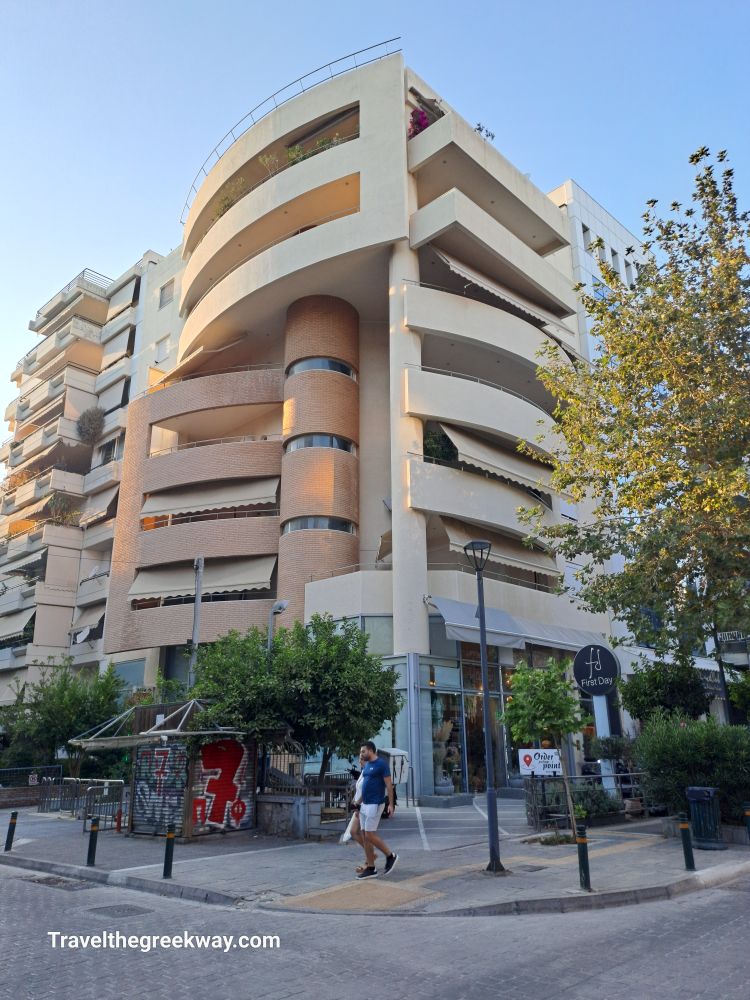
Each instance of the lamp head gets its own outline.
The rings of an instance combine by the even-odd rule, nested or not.
[[[288,600],[277,600],[273,605],[271,610],[274,615],[278,615],[284,612],[288,606],[289,602]]]
[[[488,560],[491,549],[491,543],[485,540],[472,540],[464,546],[464,551],[473,569],[477,572],[481,572],[484,568]]]

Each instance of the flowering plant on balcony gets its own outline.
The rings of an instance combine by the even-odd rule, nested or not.
[[[429,118],[424,110],[417,108],[411,112],[408,129],[408,140],[419,134],[427,128],[431,124]]]

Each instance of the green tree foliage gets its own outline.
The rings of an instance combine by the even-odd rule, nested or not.
[[[13,704],[0,708],[0,724],[4,726],[9,745],[2,757],[3,766],[29,766],[55,763],[58,751],[67,749],[69,774],[76,776],[80,770],[82,753],[66,746],[69,740],[117,715],[125,686],[110,663],[105,673],[73,669],[71,658],[63,658],[60,664],[49,662],[41,667],[39,681],[16,685],[16,698]]]
[[[386,721],[394,719],[402,703],[396,690],[397,674],[394,668],[384,667],[379,656],[367,652],[367,637],[354,622],[335,623],[330,616],[314,615],[308,627],[296,622],[291,630],[281,629],[275,634],[270,664],[267,657],[265,632],[254,628],[244,636],[234,632],[199,650],[194,696],[213,699],[201,719],[251,732],[286,724],[292,727],[294,737],[310,755],[322,750],[321,776],[326,771],[335,752],[345,756],[355,754],[362,742],[377,733]]]
[[[704,147],[690,159],[698,169],[690,207],[673,203],[666,218],[659,217],[653,200],[644,213],[647,263],[631,288],[610,265],[600,265],[605,282],[596,295],[581,293],[600,350],[592,364],[566,362],[552,345],[545,351],[539,377],[558,402],[555,413],[561,435],[554,449],[553,485],[593,510],[579,522],[545,528],[538,512],[525,512],[537,535],[570,560],[584,556],[578,600],[592,612],[612,608],[637,639],[653,646],[658,656],[692,664],[695,650],[718,630],[742,628],[750,624],[750,519],[747,508],[750,437],[750,273],[748,212],[739,212],[724,151],[716,155],[717,167]],[[625,557],[619,572],[604,564],[615,555]]]
[[[696,719],[708,712],[710,700],[698,673],[687,661],[668,664],[659,661],[635,667],[632,675],[619,681],[619,689],[623,706],[635,720],[645,721],[655,712],[662,711]]]
[[[687,810],[685,790],[688,786],[718,787],[722,817],[726,821],[740,822],[743,813],[742,802],[750,799],[750,730],[741,726],[718,725],[715,720],[697,721],[663,713],[653,714],[635,742],[635,756],[640,768],[647,773],[647,791],[651,800],[666,805],[672,813]]]
[[[731,702],[739,711],[744,712],[750,719],[750,670],[744,670],[731,672],[731,680],[728,686],[728,691]]]
[[[513,675],[513,696],[506,704],[502,720],[510,729],[515,740],[524,743],[532,743],[548,738],[559,752],[569,815],[574,818],[575,812],[563,744],[567,736],[581,731],[588,719],[582,712],[578,692],[568,677],[569,661],[559,663],[550,659],[544,668],[535,668],[525,664],[518,666]]]

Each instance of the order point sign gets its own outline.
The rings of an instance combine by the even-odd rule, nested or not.
[[[521,774],[541,776],[553,776],[562,774],[559,753],[556,749],[522,749],[518,751],[520,772]]]

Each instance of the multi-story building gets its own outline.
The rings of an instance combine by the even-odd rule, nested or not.
[[[562,360],[589,356],[573,287],[580,274],[571,247],[570,219],[554,200],[540,191],[410,69],[397,52],[301,90],[293,99],[266,104],[192,188],[180,250],[163,259],[151,254],[115,283],[81,277],[41,311],[38,329],[54,342],[66,392],[51,398],[35,360],[17,369],[23,396],[31,392],[45,423],[16,421],[11,463],[35,474],[28,504],[43,502],[52,451],[65,449],[64,489],[81,502],[83,525],[9,521],[3,571],[39,565],[40,551],[64,552],[60,597],[50,598],[49,578],[11,595],[4,617],[15,615],[1,681],[44,652],[69,648],[79,663],[111,660],[131,684],[153,684],[158,670],[184,681],[195,607],[194,560],[204,557],[199,641],[208,643],[229,630],[266,625],[277,601],[288,601],[280,626],[319,612],[360,621],[374,650],[399,668],[406,704],[389,738],[411,750],[417,788],[477,790],[485,781],[475,579],[462,547],[477,536],[493,543],[485,581],[493,715],[511,693],[515,664],[563,656],[610,633],[608,617],[584,613],[555,589],[566,568],[545,549],[527,547],[518,507],[541,504],[550,522],[572,514],[548,483],[553,401],[535,376],[539,348],[552,342]],[[95,403],[107,411],[106,433],[93,456],[76,438],[76,416]],[[518,769],[515,749],[508,735],[498,741],[498,769],[504,780]],[[71,342],[58,333],[75,319],[90,333]],[[58,357],[79,343],[75,372]]]
[[[151,270],[164,272],[169,260],[150,251],[115,282],[89,269],[81,272],[39,310],[29,326],[39,342],[17,363],[12,378],[20,392],[4,412],[13,435],[3,444],[0,457],[6,464],[0,523],[0,702],[11,699],[15,680],[37,678],[39,664],[68,655],[79,667],[102,663],[102,641],[128,404],[133,378],[145,367],[140,363],[139,331],[148,312]],[[84,413],[99,420],[99,429],[82,435],[79,420]]]

